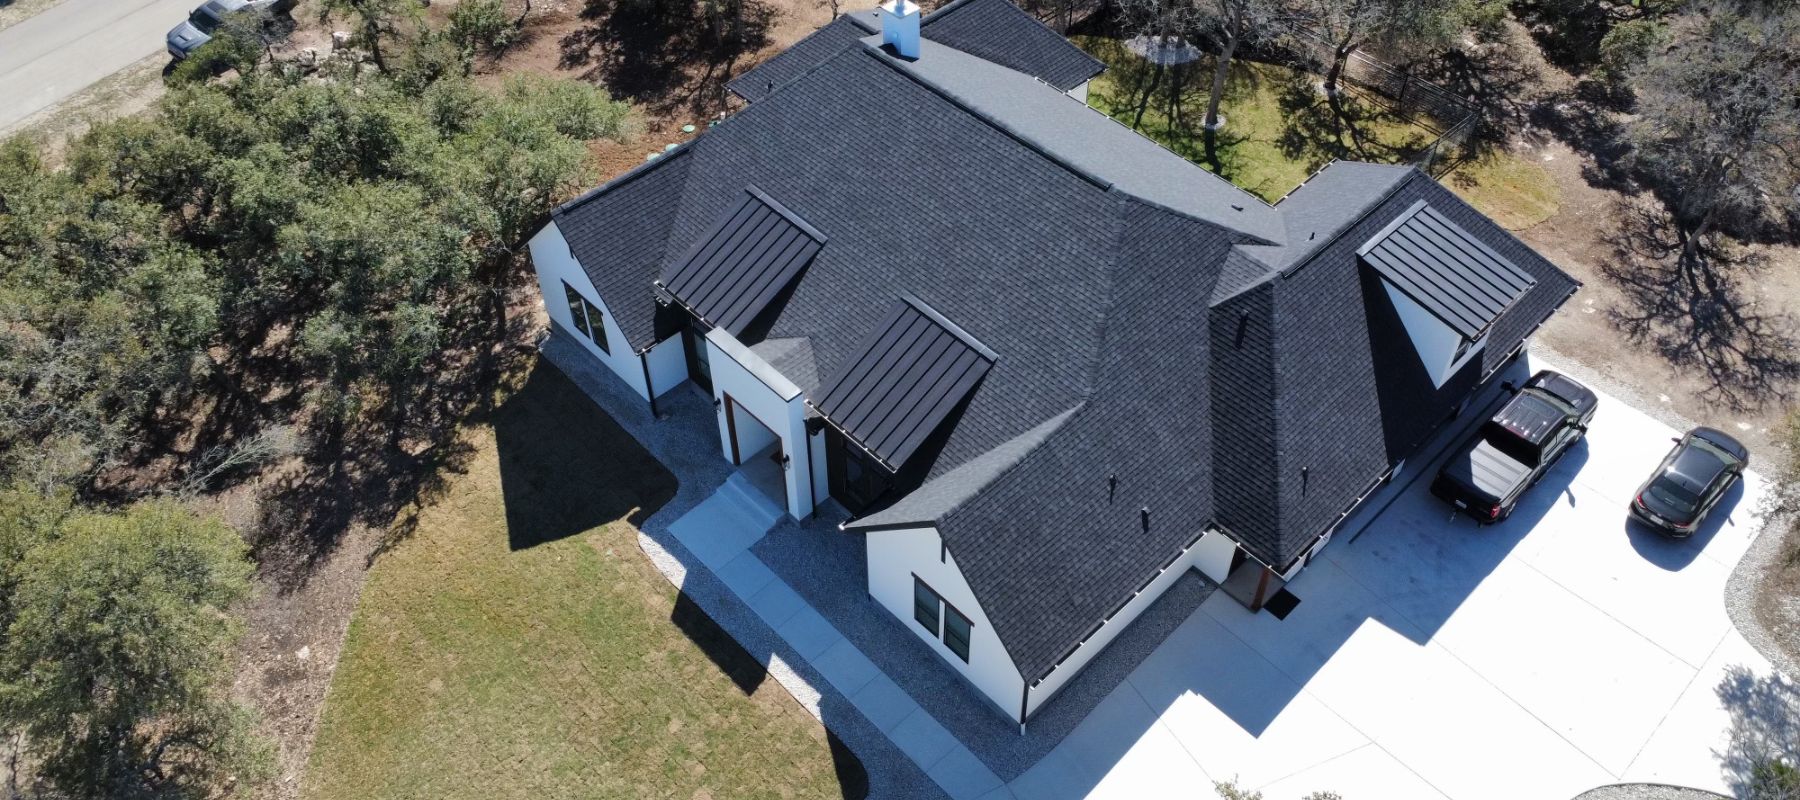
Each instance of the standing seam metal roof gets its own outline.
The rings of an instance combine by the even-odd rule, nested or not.
[[[1468,339],[1476,339],[1535,284],[1537,280],[1420,200],[1359,250],[1359,255],[1390,283]]]
[[[997,355],[918,299],[908,295],[831,385],[824,389],[815,407],[832,424],[877,458],[888,469],[896,472],[976,385],[998,359]]]
[[[676,299],[709,324],[739,335],[798,274],[822,248],[826,237],[753,186],[682,261],[671,265],[658,283]]]

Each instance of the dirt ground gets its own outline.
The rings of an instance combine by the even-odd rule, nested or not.
[[[1548,322],[1539,335],[1544,344],[1621,384],[1636,388],[1643,401],[1663,404],[1683,419],[1717,427],[1743,439],[1753,451],[1769,461],[1782,462],[1786,456],[1776,444],[1780,424],[1791,405],[1790,399],[1766,396],[1741,407],[1721,398],[1704,371],[1691,365],[1675,366],[1648,342],[1632,342],[1616,320],[1636,308],[1620,282],[1603,271],[1621,258],[1605,235],[1616,229],[1633,200],[1618,192],[1594,186],[1584,176],[1584,167],[1591,168],[1593,162],[1561,142],[1552,140],[1525,146],[1554,177],[1563,195],[1558,213],[1516,235],[1585,284],[1563,310]],[[1800,309],[1800,250],[1789,247],[1760,248],[1771,261],[1746,282],[1752,305],[1765,315],[1791,319]]]

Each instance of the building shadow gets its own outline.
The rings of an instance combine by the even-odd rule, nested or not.
[[[611,417],[597,412],[593,403],[558,368],[540,361],[521,387],[496,408],[491,420],[496,439],[509,545],[514,551],[572,536],[620,519],[636,527],[676,495],[677,480]]]
[[[670,614],[670,621],[690,639],[740,691],[747,695],[753,694],[762,686],[768,675],[766,667],[706,613],[686,591],[679,592]]]

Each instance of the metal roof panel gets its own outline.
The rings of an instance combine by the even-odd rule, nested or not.
[[[724,215],[685,258],[667,267],[658,283],[674,298],[704,321],[738,336],[798,275],[824,245],[825,236],[753,186],[747,188],[744,196]]]
[[[1361,247],[1358,254],[1390,284],[1427,309],[1465,338],[1476,339],[1535,284],[1537,280],[1421,200]]]

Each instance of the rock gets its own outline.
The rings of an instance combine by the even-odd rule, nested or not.
[[[352,35],[347,31],[334,31],[331,36],[333,46],[334,50],[342,48],[348,45]]]
[[[320,54],[317,48],[308,47],[300,50],[297,57],[297,61],[300,66],[308,68],[313,68],[317,67],[320,61]]]
[[[309,659],[310,655],[310,646],[303,646],[296,652],[295,656],[298,660],[305,661]]]

